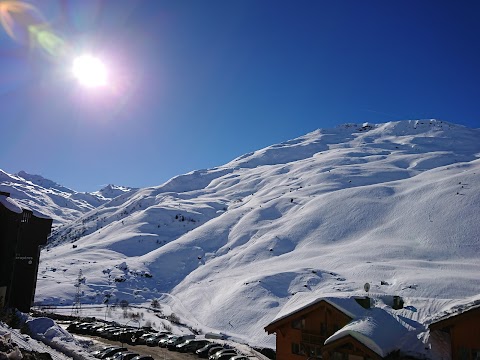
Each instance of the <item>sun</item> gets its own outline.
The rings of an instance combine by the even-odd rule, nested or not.
[[[108,81],[108,72],[106,67],[104,63],[98,58],[91,55],[82,55],[75,58],[73,62],[73,74],[78,81],[84,86],[93,88],[98,87],[106,86]]]

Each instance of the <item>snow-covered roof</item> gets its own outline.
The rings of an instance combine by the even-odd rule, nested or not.
[[[0,194],[0,202],[4,207],[13,212],[20,214],[23,212],[22,208],[12,199],[6,195]]]
[[[379,355],[383,357],[392,351],[398,349],[402,341],[401,339],[406,337],[409,333],[413,329],[400,320],[398,317],[384,309],[376,308],[372,308],[365,312],[365,315],[351,322],[335,333],[325,341],[325,346],[337,340],[349,335],[357,340]]]
[[[464,299],[458,301],[446,307],[440,312],[436,314],[430,318],[425,321],[430,324],[435,323],[446,320],[453,317],[464,313],[465,312],[480,308],[480,294]]]
[[[25,210],[31,211],[34,216],[39,218],[46,219],[51,219],[50,217],[34,209],[29,208],[23,205],[18,204],[15,200],[6,195],[0,194],[0,203],[6,208],[11,211],[15,213],[20,214]]]
[[[362,314],[365,310],[356,302],[354,297],[351,294],[342,296],[338,294],[333,295],[321,296],[321,298],[318,294],[310,293],[297,293],[289,300],[273,320],[271,323],[274,323],[295,313],[323,301],[328,303],[351,318],[354,319]]]
[[[407,313],[402,312],[402,317],[396,314],[395,310],[387,306],[366,309],[359,305],[355,299],[362,296],[351,294],[327,294],[327,296],[316,296],[312,293],[299,293],[292,297],[272,321],[271,325],[289,316],[316,304],[322,301],[327,302],[351,318],[351,322],[346,325],[327,339],[324,344],[327,345],[347,336],[351,336],[364,345],[379,355],[383,357],[392,351],[399,349],[406,351],[417,352],[421,341],[417,337],[418,333],[424,330],[424,326],[412,320],[406,319]]]

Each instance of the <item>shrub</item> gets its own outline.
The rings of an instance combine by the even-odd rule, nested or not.
[[[170,322],[178,324],[180,320],[178,316],[174,313],[171,313],[168,317],[167,315],[167,320],[171,321]]]

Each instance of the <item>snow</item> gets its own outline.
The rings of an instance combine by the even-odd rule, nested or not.
[[[74,283],[81,269],[86,280],[81,287],[81,303],[102,304],[107,292],[111,302],[124,300],[144,307],[157,298],[188,325],[204,332],[217,332],[253,345],[274,347],[275,336],[266,334],[263,327],[287,312],[298,293],[310,297],[303,304],[322,298],[347,298],[363,294],[363,284],[368,281],[380,309],[395,295],[403,296],[406,308],[397,313],[418,325],[463,300],[477,296],[480,285],[480,225],[480,141],[480,129],[472,129],[438,120],[408,120],[381,124],[348,124],[332,129],[320,129],[295,139],[247,154],[217,168],[200,170],[178,176],[159,186],[126,192],[97,206],[87,205],[62,217],[62,226],[53,231],[49,244],[42,252],[35,300],[37,304],[65,306],[73,304],[77,291]],[[366,342],[361,335],[379,333],[374,319],[358,317],[348,330]],[[385,352],[390,346],[379,337],[370,346]],[[430,341],[421,327],[407,334],[418,334],[422,343]],[[58,206],[60,215],[74,209],[70,204],[66,207]],[[388,310],[383,310],[396,322],[406,329]],[[417,343],[411,339],[412,351],[416,351]],[[10,177],[10,184],[22,179]],[[18,185],[4,185],[7,190]]]
[[[94,359],[87,350],[91,342],[86,342],[82,343],[76,340],[58,325],[51,320],[43,318],[35,319],[26,319],[32,333],[33,338],[28,335],[20,333],[19,330],[11,328],[0,321],[0,337],[6,338],[11,342],[21,348],[27,350],[42,353],[49,353],[53,360],[67,360],[71,359],[80,360],[90,360]]]
[[[15,213],[20,214],[23,212],[22,208],[12,199],[6,195],[0,194],[0,202],[4,207],[10,211]]]
[[[393,313],[380,308],[373,308],[365,311],[364,314],[345,326],[330,337],[325,341],[325,345],[343,337],[350,335],[378,354],[383,357],[395,350],[400,349],[411,352],[412,343],[410,341],[404,344],[406,337],[409,341],[413,334],[415,336],[426,330],[418,323],[416,328],[412,328],[411,322],[406,322],[401,320]]]
[[[90,211],[114,198],[115,196],[133,191],[134,189],[112,185],[110,185],[96,193],[80,193],[58,184],[39,175],[35,175],[29,174],[24,171],[12,175],[0,170],[0,191],[4,191],[9,192],[17,204],[22,208],[32,210],[37,217],[45,217],[53,219],[53,228],[70,222],[78,218],[83,214]]]

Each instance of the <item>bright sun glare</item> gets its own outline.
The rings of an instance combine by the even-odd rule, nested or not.
[[[82,85],[89,87],[99,87],[107,85],[108,73],[104,63],[100,59],[90,55],[82,55],[74,59],[73,66],[73,74]]]

